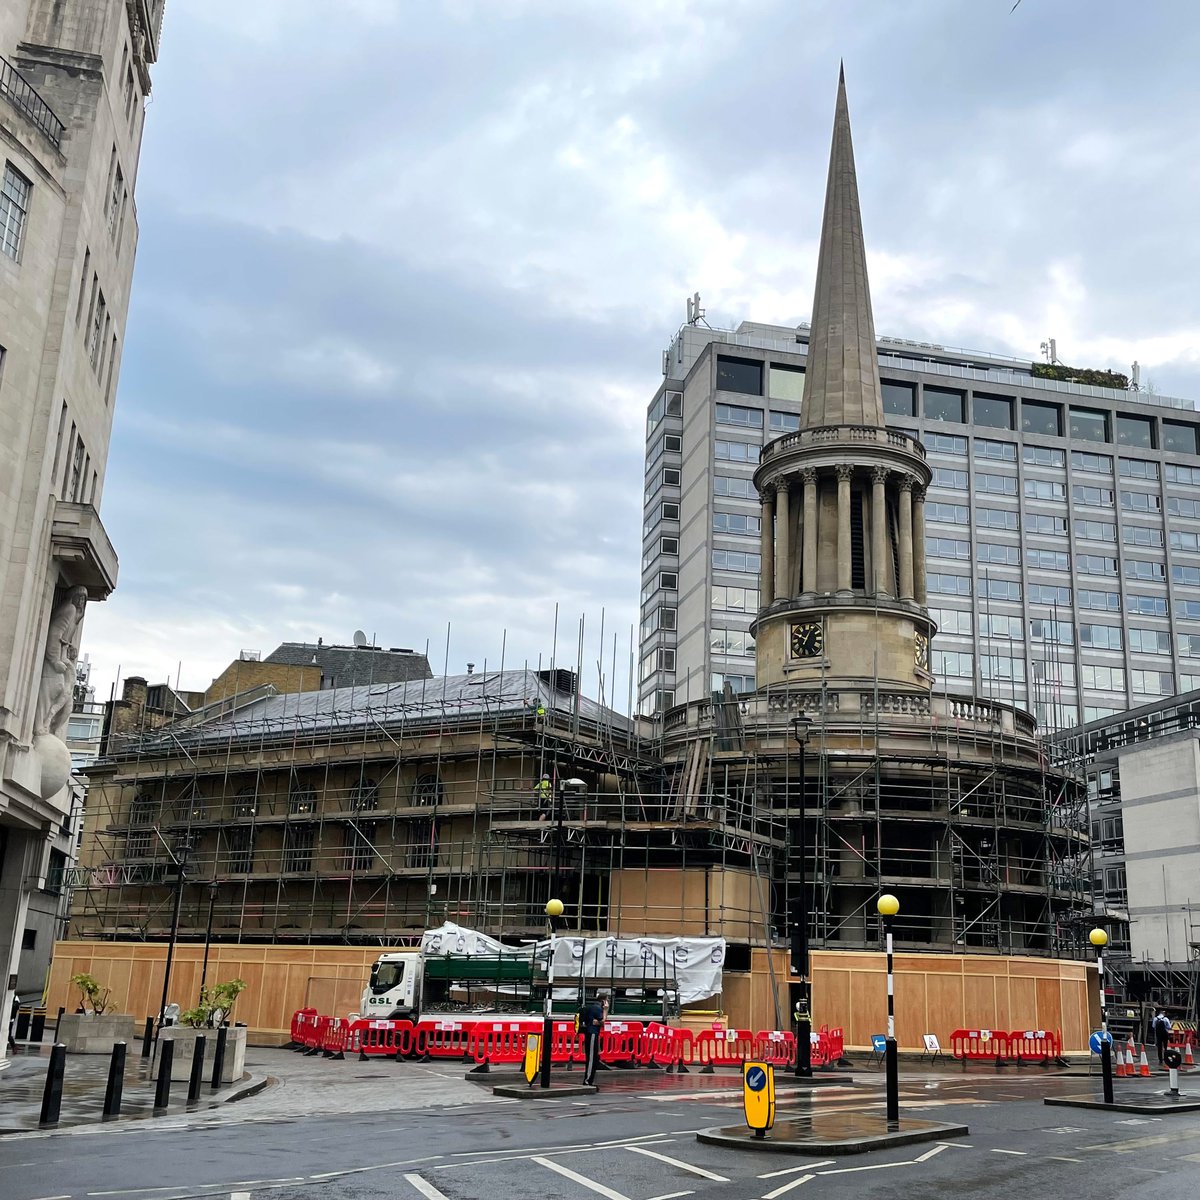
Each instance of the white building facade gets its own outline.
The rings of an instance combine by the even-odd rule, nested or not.
[[[23,1000],[38,999],[52,940],[28,924],[30,913],[54,909],[51,854],[73,839],[68,729],[85,604],[104,599],[116,584],[117,560],[99,515],[137,237],[134,195],[151,67],[156,59],[164,0],[11,0],[0,7],[0,1004],[6,1017],[15,991]]]

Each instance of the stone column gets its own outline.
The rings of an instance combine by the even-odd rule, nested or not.
[[[925,508],[926,492],[923,487],[915,486],[913,490],[913,558],[914,562],[915,598],[919,604],[925,605],[927,600],[925,529]]]
[[[775,598],[788,598],[788,583],[790,576],[791,551],[790,546],[790,515],[789,492],[786,481],[781,481],[776,488],[776,540],[774,590]]]
[[[760,608],[765,608],[773,602],[774,596],[774,533],[775,491],[773,487],[768,486],[763,489],[761,505],[761,558],[760,581]]]
[[[898,541],[900,574],[899,587],[900,599],[914,599],[912,493],[914,481],[910,476],[904,476],[900,481],[899,503],[900,524]]]
[[[850,486],[852,471],[852,466],[843,464],[836,467],[837,487],[837,508],[838,528],[837,551],[837,588],[839,592],[847,592],[851,591],[852,569],[851,539]]]
[[[885,485],[888,473],[885,467],[875,467],[872,473],[872,559],[874,583],[874,590],[877,595],[887,595],[886,555],[887,551],[887,519],[885,499]]]
[[[802,472],[803,492],[803,521],[802,592],[806,594],[815,594],[817,585],[817,472],[813,469],[807,469]]]

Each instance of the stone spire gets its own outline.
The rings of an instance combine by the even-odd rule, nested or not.
[[[815,290],[801,422],[804,428],[837,425],[884,426],[879,373],[843,68],[840,73]]]

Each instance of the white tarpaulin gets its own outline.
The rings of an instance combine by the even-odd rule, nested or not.
[[[608,980],[619,986],[637,987],[643,979],[649,989],[674,980],[682,1004],[694,1003],[720,993],[726,943],[723,938],[623,938],[609,937],[589,938],[564,934],[556,936],[554,944],[554,975],[556,983],[582,978],[601,989]],[[420,952],[426,957],[453,955],[502,956],[519,960],[535,957],[543,970],[550,948],[549,939],[519,947],[506,946],[487,935],[450,923],[423,933]]]

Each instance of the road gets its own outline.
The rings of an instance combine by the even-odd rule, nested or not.
[[[354,1089],[354,1067],[319,1087],[306,1087],[309,1115],[284,1115],[269,1092],[225,1109],[51,1134],[20,1134],[0,1140],[0,1196],[5,1200],[182,1200],[193,1197],[278,1200],[525,1200],[530,1196],[614,1200],[804,1200],[805,1196],[902,1197],[1107,1198],[1125,1196],[1134,1185],[1147,1200],[1191,1200],[1196,1195],[1200,1145],[1200,1114],[1153,1118],[1044,1106],[1043,1095],[1086,1091],[1088,1081],[1035,1075],[964,1077],[952,1069],[903,1081],[901,1112],[970,1125],[970,1136],[852,1157],[808,1158],[733,1151],[696,1143],[697,1129],[741,1122],[739,1082],[729,1077],[601,1078],[605,1088],[597,1098],[500,1101],[485,1092],[463,1094],[461,1082],[446,1085],[455,1103],[439,1107],[424,1090],[418,1107],[404,1103],[404,1082],[396,1081],[397,1102],[362,1112],[325,1113],[321,1106],[321,1090]],[[799,1096],[780,1075],[779,1111],[882,1111],[879,1075],[865,1072],[846,1084]]]

